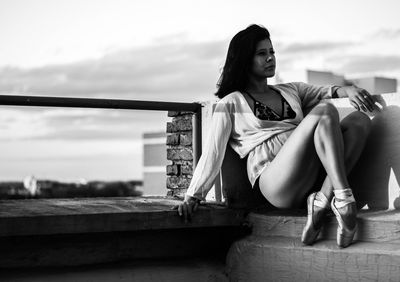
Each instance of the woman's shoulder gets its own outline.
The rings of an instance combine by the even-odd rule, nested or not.
[[[234,103],[240,101],[243,96],[240,91],[234,91],[220,99],[219,102],[224,103]]]
[[[247,103],[243,95],[240,91],[235,91],[231,93],[230,93],[222,98],[216,102],[216,108],[222,109],[223,108],[227,111],[231,113],[237,112],[237,110],[241,108],[246,103]]]
[[[240,91],[235,91],[225,96],[219,100],[218,99],[217,104],[221,104],[229,106],[235,106],[241,104],[243,99],[243,96]]]
[[[275,88],[280,89],[285,89],[289,90],[296,91],[300,88],[298,87],[303,83],[301,82],[290,82],[286,83],[282,83],[273,85]]]

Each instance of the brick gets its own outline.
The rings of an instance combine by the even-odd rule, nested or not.
[[[180,139],[180,134],[178,133],[173,133],[169,135],[167,135],[167,139],[166,144],[169,145],[179,145]]]
[[[181,174],[184,175],[190,175],[188,174],[192,175],[193,173],[193,169],[192,165],[182,165],[180,168]]]
[[[186,192],[187,190],[188,189],[183,189],[175,188],[177,189],[172,189],[168,190],[167,195],[169,197],[175,197],[179,199],[182,199],[183,201]]]
[[[183,147],[185,148],[171,148],[167,149],[167,159],[170,160],[193,160],[193,153],[191,148]]]
[[[178,188],[178,185],[179,177],[175,176],[169,176],[171,177],[167,177],[166,184],[167,184],[167,188],[171,189],[172,188]]]
[[[175,124],[171,122],[167,122],[167,126],[166,131],[168,133],[172,133],[177,132],[177,128]]]
[[[189,186],[191,179],[192,178],[184,177],[171,176],[167,177],[167,188],[172,189],[177,189],[175,188],[183,189],[187,189]]]
[[[186,166],[188,165],[192,166],[193,162],[192,160],[174,160],[170,162],[172,163],[170,164],[174,164]]]
[[[191,115],[186,115],[182,116],[174,117],[172,121],[175,127],[175,131],[172,132],[183,131],[191,131],[192,129],[192,119]]]
[[[193,145],[192,144],[192,132],[189,132],[185,133],[181,133],[180,136],[180,145],[187,146]]]
[[[178,175],[179,173],[179,165],[174,164],[172,165],[167,165],[166,169],[167,171],[167,175]]]

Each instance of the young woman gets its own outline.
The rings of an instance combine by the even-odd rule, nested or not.
[[[327,98],[348,97],[351,103],[357,110],[372,111],[374,102],[371,96],[366,90],[353,86],[340,87],[334,86],[316,86],[298,82],[273,85],[268,84],[268,78],[274,77],[276,64],[275,53],[268,30],[258,25],[251,25],[234,36],[230,43],[225,64],[218,85],[216,96],[220,98],[213,115],[213,121],[209,133],[208,139],[183,202],[178,207],[179,215],[189,218],[210,189],[222,164],[227,143],[243,158],[247,157],[247,170],[249,179],[254,189],[259,189],[264,197],[277,208],[297,208],[307,199],[308,219],[302,235],[302,241],[306,244],[314,243],[321,228],[326,211],[331,208],[335,214],[338,222],[337,244],[341,247],[346,247],[352,242],[356,227],[356,203],[347,176],[359,158],[370,130],[370,118],[360,111],[353,112],[340,122],[336,108],[323,100]],[[315,184],[322,166],[327,176],[321,187],[316,190]]]

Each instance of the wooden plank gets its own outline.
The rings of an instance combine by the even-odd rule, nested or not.
[[[239,236],[243,237],[243,228],[235,227],[206,227],[200,228],[152,230],[147,230],[128,232],[91,233],[83,234],[28,236],[0,237],[0,269],[5,268],[84,265],[136,259],[149,260],[160,258],[167,260],[180,257],[194,257],[198,256],[219,257],[225,257],[230,246]]]
[[[244,212],[239,210],[231,210],[219,205],[207,205],[201,206],[191,222],[185,223],[172,208],[181,201],[169,198],[151,197],[142,197],[140,198],[100,198],[78,199],[51,199],[29,200],[8,200],[0,201],[0,236],[40,235],[85,233],[98,232],[130,231],[160,229],[192,228],[218,226],[240,226],[244,220]]]
[[[61,280],[64,282],[86,282],[90,281],[103,282],[117,281],[122,282],[142,281],[151,282],[169,281],[180,282],[202,282],[206,281],[223,282],[229,282],[224,272],[225,263],[223,259],[204,257],[197,258],[189,257],[176,259],[161,259],[126,261],[115,263],[88,265],[84,267],[78,267],[42,268],[36,269],[28,268],[21,271],[9,270],[5,271],[0,270],[0,275],[2,281],[25,282],[39,281],[42,282],[52,282]]]

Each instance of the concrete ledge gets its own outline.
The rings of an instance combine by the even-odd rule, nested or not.
[[[227,257],[227,272],[229,276],[229,281],[245,281],[259,281],[398,281],[400,273],[400,249],[398,244],[363,242],[358,242],[344,249],[340,249],[336,246],[336,242],[332,240],[318,242],[312,246],[303,246],[298,238],[249,236],[244,239],[238,241],[233,244]]]
[[[100,232],[113,232],[170,229],[233,226],[240,226],[244,221],[244,212],[240,210],[232,210],[220,205],[210,204],[200,206],[195,216],[191,222],[185,223],[172,208],[181,201],[164,197],[133,197],[131,198],[99,198],[65,199],[17,200],[6,200],[0,201],[0,236],[43,235],[66,234],[76,234]]]
[[[298,238],[299,241],[306,222],[306,210],[293,210],[291,211],[254,212],[249,214],[248,219],[252,227],[252,235],[266,237],[271,237],[278,236]],[[400,213],[395,210],[385,210],[375,211],[363,210],[359,212],[357,221],[358,229],[354,240],[359,241],[382,243],[395,243],[400,244]],[[328,218],[319,236],[319,239],[328,240],[336,240],[336,235],[337,223],[336,219],[332,213]]]

